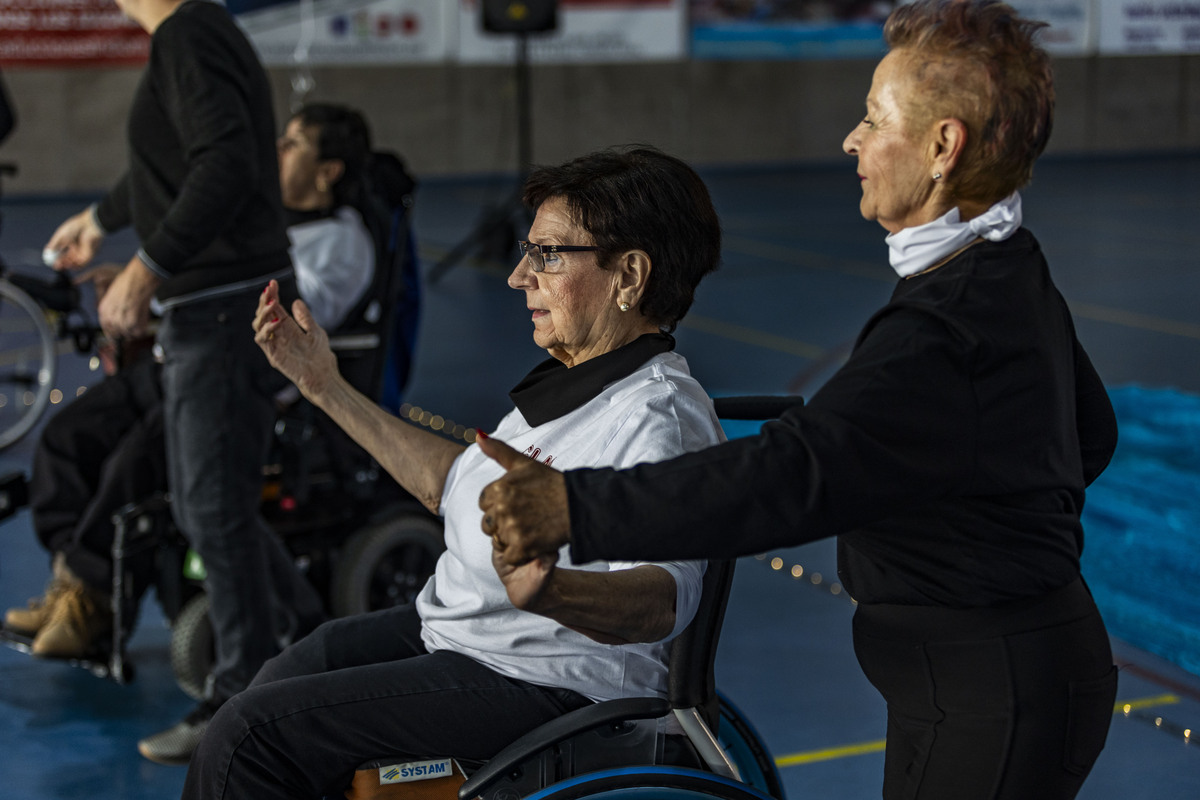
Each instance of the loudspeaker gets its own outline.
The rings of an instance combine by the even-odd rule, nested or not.
[[[481,0],[483,29],[488,32],[497,33],[539,33],[557,30],[558,0]]]

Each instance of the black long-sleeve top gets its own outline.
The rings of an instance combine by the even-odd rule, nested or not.
[[[572,531],[572,558],[579,562],[594,559],[732,557],[838,535],[840,580],[859,602],[975,608],[1042,594],[1078,577],[1084,488],[1105,468],[1116,445],[1116,421],[1104,387],[1076,337],[1067,305],[1053,284],[1039,244],[1023,228],[1003,243],[979,243],[933,272],[899,282],[890,302],[867,322],[848,361],[808,403],[765,425],[761,434],[661,463],[624,470],[579,470],[566,473]]]
[[[156,296],[164,301],[255,283],[290,267],[279,185],[275,125],[269,80],[250,44],[225,8],[208,0],[187,0],[159,25],[151,37],[149,60],[135,93],[128,120],[129,162],[127,172],[96,208],[96,219],[107,232],[132,224],[142,245],[139,254],[164,281]]]

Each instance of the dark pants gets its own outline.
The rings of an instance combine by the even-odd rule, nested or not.
[[[251,324],[259,296],[259,289],[171,307],[165,314],[157,336],[164,352],[163,381],[167,463],[174,519],[204,562],[216,650],[211,697],[220,702],[245,688],[264,662],[280,650],[280,641],[311,628],[323,615],[320,599],[260,515],[262,471],[274,418],[273,394],[284,384],[253,340]]]
[[[411,605],[330,621],[265,665],[250,688],[226,703],[216,714],[190,764],[182,798],[266,799],[340,796],[359,765],[376,758],[416,759],[442,757],[486,760],[526,731],[591,702],[574,691],[541,687],[503,676],[465,656],[447,651],[427,652],[420,638],[420,619]]]
[[[112,512],[167,488],[163,435],[161,390],[158,366],[148,354],[100,382],[49,418],[35,449],[30,486],[30,504],[34,527],[41,543],[52,553],[62,553],[70,570],[90,587],[107,593],[111,588],[113,527]],[[152,582],[153,559],[139,558],[128,563],[136,597]]]
[[[865,674],[888,702],[888,721],[883,798],[892,800],[1066,800],[1075,797],[1105,742],[1115,700],[1117,677],[1105,628],[1082,579],[1045,597],[998,609],[955,609],[860,605],[854,619],[854,647]]]

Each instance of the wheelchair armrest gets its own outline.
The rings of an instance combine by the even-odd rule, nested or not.
[[[671,712],[670,704],[665,698],[623,698],[590,705],[568,713],[536,728],[507,746],[471,775],[458,791],[459,800],[469,800],[481,795],[491,784],[507,775],[512,769],[538,753],[575,735],[608,724],[626,720],[659,718]]]
[[[760,395],[756,396],[737,396],[712,398],[718,418],[734,420],[768,420],[777,418],[790,409],[804,404],[804,398],[798,395]]]
[[[170,493],[156,492],[144,500],[127,504],[116,510],[112,517],[114,525],[126,524],[140,516],[162,512],[170,507]]]
[[[381,337],[376,333],[363,333],[359,334],[342,334],[331,336],[329,340],[330,349],[336,352],[353,351],[369,351],[377,349],[381,343]]]

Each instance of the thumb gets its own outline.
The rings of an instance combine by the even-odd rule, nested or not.
[[[489,437],[481,431],[477,431],[476,443],[480,446],[483,453],[497,462],[507,471],[522,461],[526,460],[526,457],[502,441]]]
[[[292,305],[292,315],[297,324],[306,332],[311,332],[318,326],[307,305],[302,299],[296,299]]]

